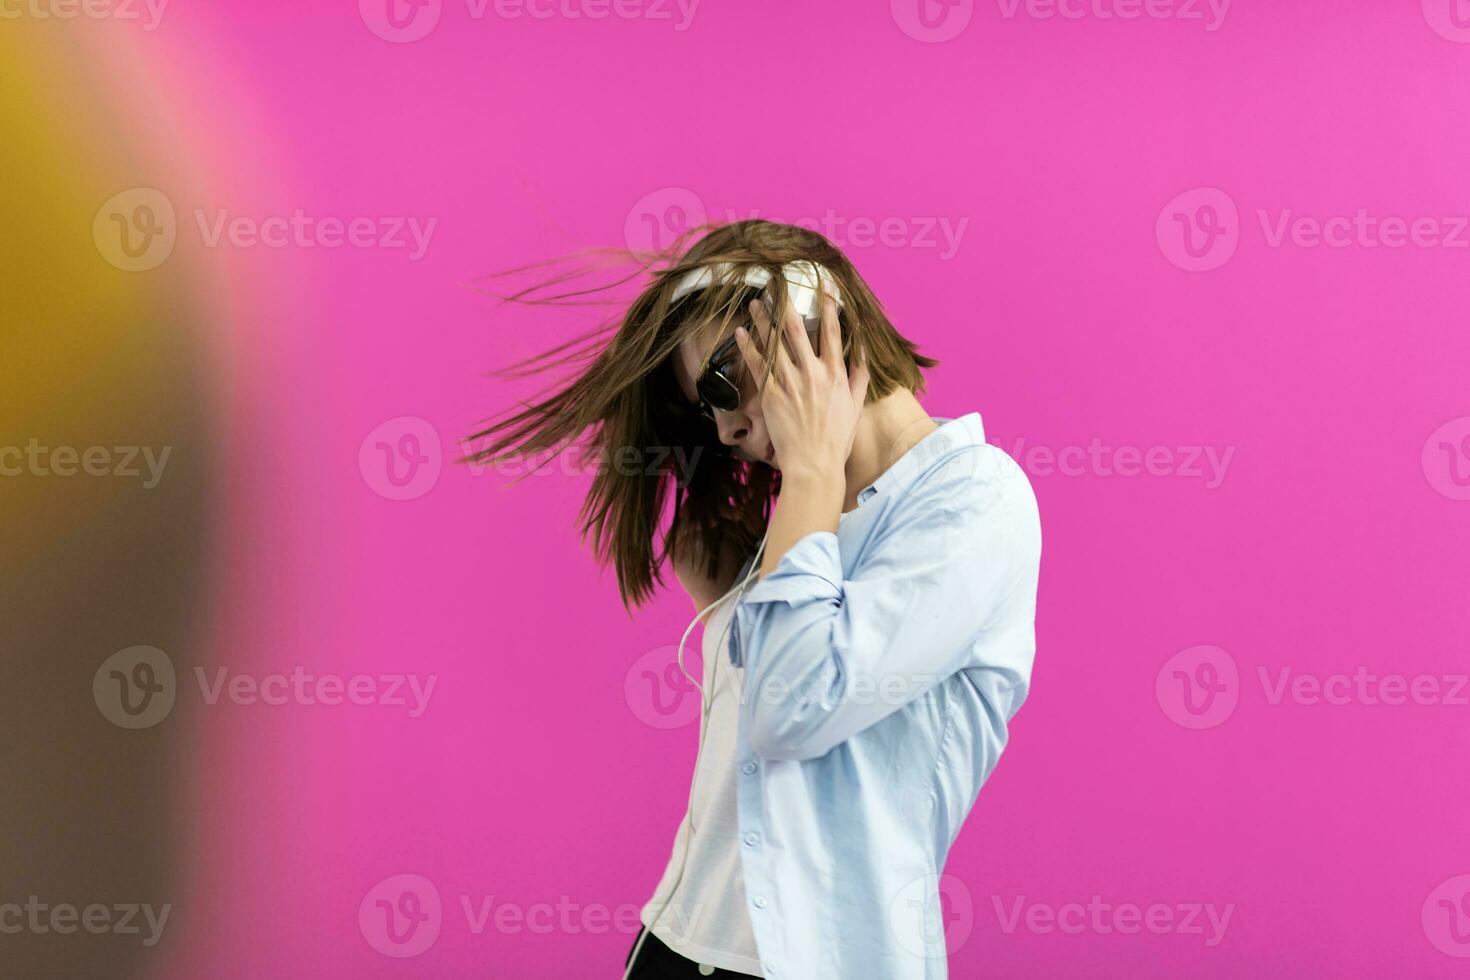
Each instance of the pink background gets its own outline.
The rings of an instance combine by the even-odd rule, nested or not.
[[[1044,543],[1033,692],[947,866],[953,976],[1447,976],[1463,972],[1470,945],[1439,936],[1432,891],[1470,869],[1466,705],[1273,702],[1259,673],[1450,675],[1467,671],[1469,505],[1456,477],[1470,471],[1466,248],[1461,247],[1272,246],[1259,215],[1450,217],[1468,214],[1470,47],[1438,33],[1417,3],[1236,2],[1218,29],[1180,18],[1041,18],[982,3],[956,37],[936,44],[904,33],[913,9],[876,3],[701,2],[687,31],[668,20],[474,17],[448,0],[434,29],[410,44],[375,37],[353,4],[175,3],[153,33],[107,22],[37,27],[127,46],[156,89],[133,137],[170,148],[166,163],[117,163],[112,187],[158,186],[179,210],[179,252],[231,299],[206,329],[217,479],[203,662],[245,673],[438,674],[430,707],[205,704],[185,674],[170,736],[184,748],[171,931],[144,962],[147,975],[243,977],[613,977],[633,937],[615,926],[472,931],[460,902],[610,909],[647,900],[668,856],[695,756],[695,725],[663,728],[629,670],[676,641],[690,610],[673,592],[631,619],[573,531],[585,474],[512,481],[453,464],[455,442],[523,391],[483,375],[590,325],[576,316],[500,310],[470,287],[477,276],[591,246],[626,244],[627,229],[675,226],[691,198],[711,217],[897,219],[890,245],[837,237],[905,333],[940,360],[924,402],[935,415],[980,411],[995,442],[1023,458],[1041,504]],[[438,219],[425,256],[385,248],[203,247],[193,208],[237,214]],[[1234,906],[1225,936],[1005,931],[996,905],[1085,903]],[[415,958],[381,956],[359,924],[359,904],[382,880],[407,873],[432,881],[444,905],[439,937]],[[1230,258],[1207,272],[1180,269],[1166,204],[1198,187],[1221,190],[1238,210]],[[392,445],[419,417],[442,441],[437,482],[413,499],[389,500],[363,441],[381,425]],[[1192,728],[1161,671],[1175,655],[1204,645],[1233,670],[1233,712]],[[1056,472],[1030,450],[1089,446],[1169,449],[1159,473]],[[1233,453],[1218,484],[1181,470],[1191,446]],[[966,226],[953,256],[912,241],[932,217]],[[183,276],[176,259],[145,276]]]

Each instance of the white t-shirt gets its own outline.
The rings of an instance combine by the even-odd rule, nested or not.
[[[702,645],[703,673],[701,682],[710,697],[709,715],[701,735],[701,745],[691,788],[689,809],[677,832],[671,858],[651,900],[640,910],[642,923],[673,951],[698,963],[760,977],[760,962],[746,903],[737,819],[736,738],[742,670],[729,663],[727,635],[724,649],[716,649],[737,599],[731,593],[707,616]],[[749,570],[748,564],[735,581],[740,581]]]

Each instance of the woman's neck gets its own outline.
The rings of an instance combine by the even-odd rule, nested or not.
[[[844,513],[857,507],[856,495],[876,480],[913,446],[938,427],[911,391],[901,386],[882,398],[865,405],[857,427],[852,450],[845,467],[846,495],[843,507]]]

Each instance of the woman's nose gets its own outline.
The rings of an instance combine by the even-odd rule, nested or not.
[[[749,420],[740,410],[724,411],[716,410],[717,428],[720,440],[725,444],[735,446],[749,434]]]

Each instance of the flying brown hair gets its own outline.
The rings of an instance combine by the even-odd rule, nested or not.
[[[569,382],[469,436],[474,451],[463,462],[496,463],[548,452],[553,455],[582,440],[600,464],[579,515],[584,541],[589,537],[599,560],[614,564],[622,601],[629,609],[647,600],[662,582],[661,567],[670,556],[691,545],[713,579],[727,557],[751,557],[763,534],[780,478],[770,467],[736,458],[720,443],[714,427],[681,392],[672,365],[679,343],[708,323],[718,322],[720,339],[740,324],[750,327],[746,304],[761,292],[744,283],[747,270],[764,266],[771,276],[765,291],[780,319],[790,305],[780,266],[800,259],[815,262],[833,274],[843,300],[839,320],[851,355],[865,354],[870,374],[868,401],[881,398],[900,386],[922,392],[922,370],[938,364],[898,333],[852,263],[821,234],[799,227],[757,219],[688,231],[666,251],[644,256],[637,274],[653,277],[606,336],[612,323],[497,374],[523,375],[590,360]],[[580,305],[587,296],[618,285],[553,293],[573,276],[561,276],[502,298],[531,304]],[[713,265],[713,285],[671,302],[675,288],[688,272]],[[698,241],[684,252],[685,242],[703,231]],[[622,465],[630,458],[645,460],[645,465]]]

